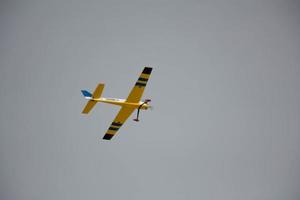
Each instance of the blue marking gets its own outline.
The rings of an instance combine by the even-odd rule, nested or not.
[[[92,94],[89,92],[85,90],[81,90],[82,94],[86,97],[92,97]]]

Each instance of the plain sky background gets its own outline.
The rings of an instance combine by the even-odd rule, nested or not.
[[[0,3],[0,200],[82,200],[99,199],[114,200],[118,199],[139,200],[167,199],[174,200],[188,199],[217,200],[299,200],[300,196],[300,7],[299,1],[254,0],[202,1],[154,0],[150,1],[50,0],[6,1]],[[81,95],[80,89],[93,90],[99,82],[106,83],[103,96],[108,97],[126,98],[145,65],[154,68],[143,98],[152,98],[153,111],[142,111],[140,123],[133,122],[133,115],[111,141],[100,140],[118,111],[118,107],[99,103],[88,116],[80,114],[86,102]]]

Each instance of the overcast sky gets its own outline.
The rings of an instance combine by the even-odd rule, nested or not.
[[[154,0],[148,1],[52,0],[1,1],[0,10],[0,200],[82,200],[97,199],[114,200],[118,199],[139,200],[167,199],[174,200],[190,199],[217,200],[299,200],[300,196],[300,13],[300,3],[296,1],[259,0],[249,1],[232,0],[224,1],[198,1]],[[98,83],[105,83],[103,97],[126,98],[145,65],[154,67],[143,98],[151,98],[154,111],[142,111],[139,124],[133,121],[134,114],[110,142],[101,139],[119,110],[117,106],[98,104],[88,116],[80,114],[86,102],[80,92],[81,88],[93,91]]]

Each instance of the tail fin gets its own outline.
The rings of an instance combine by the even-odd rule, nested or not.
[[[82,94],[86,97],[84,98],[90,99],[86,105],[82,112],[84,114],[88,114],[93,107],[94,107],[97,102],[97,101],[93,100],[96,99],[100,98],[104,88],[104,84],[98,84],[97,88],[94,91],[92,95],[90,92],[89,92],[85,90],[82,90]]]
[[[89,92],[85,90],[81,90],[82,93],[84,97],[88,99],[92,98],[92,94]]]

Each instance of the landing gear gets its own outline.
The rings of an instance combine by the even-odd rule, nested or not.
[[[133,120],[137,122],[139,122],[139,115],[141,107],[145,104],[146,104],[151,101],[150,99],[146,99],[145,102],[142,103],[138,108],[137,113],[137,117],[134,119]]]
[[[138,108],[137,114],[137,118],[133,119],[134,121],[139,122],[139,118],[138,120],[141,107],[146,103],[146,102],[142,103]]]

